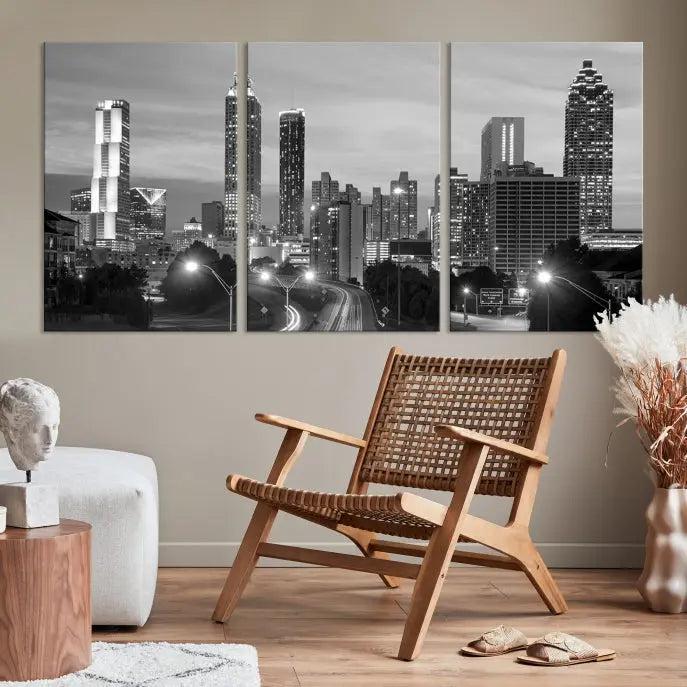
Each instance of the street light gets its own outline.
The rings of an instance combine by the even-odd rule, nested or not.
[[[194,273],[204,268],[210,272],[220,284],[229,297],[229,331],[233,331],[233,292],[236,285],[229,285],[211,266],[192,260],[188,260],[184,262],[184,269],[190,273]]]
[[[303,278],[308,282],[312,282],[315,278],[315,273],[311,269],[302,274],[298,274],[294,280],[289,283],[284,283],[278,275],[265,270],[260,272],[260,280],[263,282],[270,282],[273,278],[279,286],[284,289],[286,296],[285,308],[288,312],[289,306],[289,296],[290,292],[301,278]]]
[[[477,294],[471,291],[470,287],[466,286],[463,289],[464,298],[463,303],[463,307],[465,319],[467,322],[467,316],[466,305],[467,297],[470,295],[474,296],[475,300],[475,314],[479,316],[478,307],[478,299]]]
[[[595,303],[607,309],[609,321],[612,321],[611,298],[604,299],[578,284],[560,275],[556,275],[546,270],[540,270],[537,275],[537,280],[545,286],[554,280],[559,280],[568,284],[584,295]],[[550,331],[550,288],[546,288],[547,298],[547,331]]]
[[[400,330],[401,302],[401,281],[400,252],[400,199],[399,201],[399,227],[398,225],[399,235],[396,240],[397,244],[396,262],[397,264],[397,325]],[[394,195],[399,196],[407,192],[400,186],[396,186],[393,190]]]

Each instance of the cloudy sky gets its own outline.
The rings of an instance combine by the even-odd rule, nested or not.
[[[49,44],[46,48],[46,206],[67,209],[69,189],[91,183],[94,106],[102,98],[127,98],[131,107],[131,184],[168,187],[168,229],[179,227],[191,215],[199,215],[202,201],[223,198],[224,98],[235,68],[234,44]],[[433,193],[433,179],[439,168],[439,56],[436,44],[254,44],[250,50],[250,70],[262,108],[263,193],[264,221],[273,225],[278,219],[278,111],[299,106],[306,111],[306,199],[308,203],[311,181],[326,169],[343,184],[354,183],[368,197],[374,184],[386,189],[402,168],[418,180],[420,229]]]
[[[179,228],[192,215],[200,216],[202,202],[224,199],[224,99],[235,72],[235,44],[123,44],[47,44],[45,58],[45,131],[46,207],[53,209],[69,209],[69,189],[90,184],[94,136],[94,107],[99,99],[128,99],[131,109],[131,185],[164,187],[168,189],[168,229]]]
[[[200,215],[202,201],[223,199],[224,131],[224,99],[235,70],[234,44],[50,44],[46,45],[45,127],[46,206],[53,209],[69,208],[69,189],[91,184],[94,108],[98,99],[126,98],[131,104],[131,184],[168,188],[168,229],[178,228],[192,215]],[[341,182],[357,184],[367,200],[374,184],[386,189],[402,168],[419,181],[419,228],[423,228],[439,163],[439,57],[438,44],[251,44],[249,69],[262,107],[263,193],[265,223],[277,222],[278,150],[278,111],[300,106],[306,113],[306,203],[312,182],[325,169]],[[518,114],[526,118],[525,156],[553,173],[562,172],[563,111],[568,85],[585,59],[592,58],[615,93],[614,222],[619,227],[641,227],[641,46],[637,44],[453,44],[453,164],[478,179],[480,131],[489,116]]]
[[[642,228],[642,43],[574,43],[466,44],[452,45],[452,164],[473,179],[479,179],[481,129],[490,116],[525,116],[525,158],[544,167],[546,173],[562,174],[564,135],[564,110],[568,87],[582,65],[582,59],[591,59],[614,93],[614,184],[613,223],[616,228]]]
[[[278,115],[281,110],[297,107],[305,109],[306,167],[306,200],[309,205],[311,182],[327,171],[343,185],[351,182],[363,193],[363,202],[369,202],[373,186],[381,186],[383,192],[389,193],[390,183],[404,169],[418,182],[418,229],[425,229],[428,206],[432,203],[434,178],[439,169],[439,46],[432,43],[362,43],[284,43],[260,43],[249,46],[249,68],[256,94],[262,105],[262,171],[265,221],[273,225],[278,219],[277,197],[279,164]]]

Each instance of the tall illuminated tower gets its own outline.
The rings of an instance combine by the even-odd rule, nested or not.
[[[303,109],[294,109],[280,112],[279,117],[279,231],[281,235],[298,235],[304,233],[304,181],[305,159],[305,115]]]
[[[613,93],[603,81],[603,76],[593,67],[592,60],[584,60],[581,68],[569,88],[565,109],[565,144],[563,166],[563,176],[580,178],[580,228],[582,241],[589,234],[612,230],[613,120]]]
[[[521,165],[524,160],[524,117],[491,117],[481,131],[481,166],[480,181],[489,183],[494,169],[498,164],[505,163],[511,165]]]
[[[389,238],[394,239],[417,238],[417,180],[410,179],[407,171],[401,171],[398,180],[391,180],[390,187]]]
[[[261,197],[261,106],[253,90],[252,80],[248,77],[247,100],[247,222],[248,237],[254,235],[259,231],[262,220]],[[237,148],[237,75],[234,73],[234,79],[225,99],[225,235],[236,237],[238,199]]]
[[[124,100],[105,100],[99,102],[95,110],[95,139],[93,165],[93,175],[91,185],[91,210],[96,246],[105,247],[115,251],[133,251],[133,243],[130,237],[130,198],[129,183],[130,149],[129,145],[130,123],[129,103]]]

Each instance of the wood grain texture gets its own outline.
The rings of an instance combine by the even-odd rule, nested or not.
[[[87,667],[91,661],[90,525],[76,521],[62,520],[59,526],[30,529],[8,528],[0,537],[0,668],[0,680],[16,681],[54,678]]]
[[[139,630],[95,633],[95,641],[245,642],[257,647],[263,687],[502,687],[645,687],[657,682],[662,687],[683,687],[687,682],[687,668],[683,648],[687,638],[685,617],[651,613],[644,605],[635,587],[639,570],[555,570],[556,577],[571,609],[561,617],[541,613],[541,603],[522,572],[461,566],[450,566],[421,655],[413,663],[394,660],[398,650],[399,632],[410,606],[413,583],[405,580],[398,589],[385,590],[374,576],[324,568],[258,568],[229,625],[221,625],[208,620],[227,570],[222,568],[160,569],[157,593],[150,621]],[[500,623],[513,625],[532,638],[557,629],[585,638],[594,645],[614,648],[619,655],[615,661],[551,670],[515,664],[513,655],[477,660],[458,655],[459,648]]]

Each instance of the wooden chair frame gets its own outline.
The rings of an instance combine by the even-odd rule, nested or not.
[[[353,541],[363,555],[359,556],[270,543],[266,540],[279,509],[291,513],[288,505],[278,505],[265,499],[270,489],[278,489],[299,457],[309,435],[359,449],[346,495],[329,496],[329,504],[354,503],[356,498],[366,495],[369,483],[361,475],[365,454],[394,362],[402,351],[394,347],[389,354],[366,428],[362,439],[283,417],[258,414],[256,420],[287,430],[269,475],[252,497],[258,502],[212,616],[216,622],[226,622],[234,610],[260,557],[265,557],[374,573],[390,588],[398,587],[398,578],[415,579],[411,604],[398,654],[399,659],[412,660],[419,654],[440,593],[449,564],[455,562],[521,571],[527,575],[551,613],[560,614],[567,610],[566,602],[530,537],[529,526],[541,469],[549,461],[545,453],[565,365],[565,352],[557,349],[549,359],[533,432],[528,447],[453,425],[436,425],[435,432],[441,436],[454,438],[463,445],[459,460],[460,469],[454,482],[450,504],[446,506],[408,492],[386,497],[385,505],[406,517],[418,518],[434,527],[427,546],[381,539],[374,532],[366,531],[364,519],[358,526],[333,522],[313,513],[295,512],[301,517],[339,532]],[[523,466],[516,486],[509,521],[503,526],[469,515],[469,508],[490,450],[517,457]],[[480,543],[498,553],[490,554],[455,550],[459,540]],[[417,564],[392,560],[390,554],[421,558],[423,562]],[[242,477],[230,475],[226,484],[231,491],[236,489]]]

